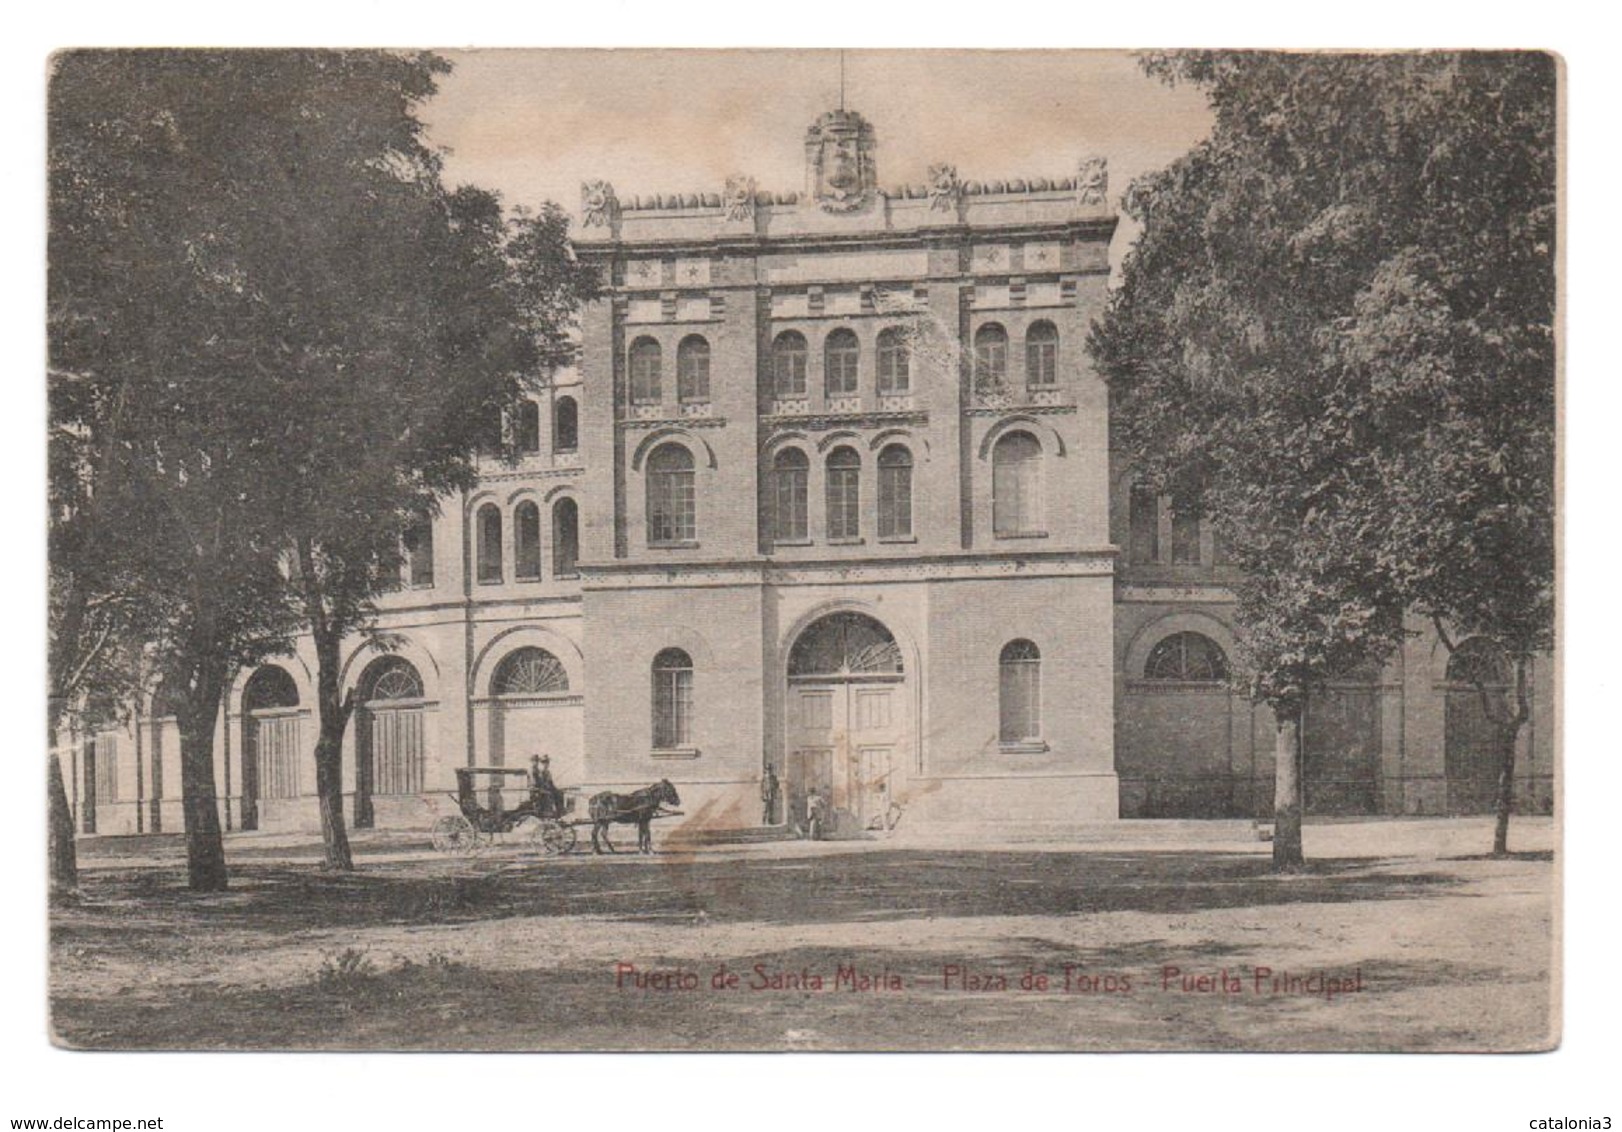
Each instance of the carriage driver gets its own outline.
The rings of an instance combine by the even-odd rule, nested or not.
[[[554,782],[549,767],[550,759],[547,754],[532,755],[530,762],[530,786],[531,800],[538,813],[553,817],[557,817],[563,813],[564,801],[562,792]],[[544,798],[549,805],[549,810],[541,805]]]

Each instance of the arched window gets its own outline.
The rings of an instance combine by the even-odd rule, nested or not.
[[[423,699],[424,695],[423,683],[417,669],[408,661],[398,656],[379,659],[369,666],[361,681],[360,699],[364,702]]]
[[[1038,441],[1027,432],[1010,432],[997,441],[993,451],[993,533],[998,536],[1039,535],[1043,533],[1041,478],[1041,450]]]
[[[540,407],[536,402],[526,399],[518,407],[517,415],[515,441],[519,451],[525,454],[539,453],[540,447]]]
[[[515,563],[515,578],[522,580],[535,580],[541,578],[541,536],[539,508],[535,502],[526,500],[517,506],[514,513]]]
[[[1221,648],[1209,638],[1197,632],[1186,631],[1173,634],[1158,642],[1151,651],[1145,664],[1144,679],[1149,680],[1196,682],[1221,682],[1228,678],[1227,659]]]
[[[1007,376],[1007,356],[1008,340],[1006,332],[1000,324],[991,323],[983,326],[977,331],[974,338],[976,387],[981,389],[1006,385]]]
[[[682,340],[678,348],[678,400],[683,403],[701,403],[710,401],[710,345],[701,335],[691,335]]]
[[[860,536],[860,455],[850,446],[841,446],[829,454],[826,464],[827,537],[831,540],[854,540]]]
[[[1059,336],[1054,324],[1044,319],[1030,325],[1026,337],[1026,380],[1029,387],[1044,387],[1057,385],[1057,357]]]
[[[775,338],[771,349],[773,392],[777,398],[788,398],[804,396],[806,392],[806,373],[807,343],[803,335],[796,331],[786,331]]]
[[[657,341],[646,337],[637,339],[632,345],[630,352],[630,393],[632,402],[638,404],[657,404],[661,398],[661,347]]]
[[[802,632],[791,649],[787,668],[790,678],[827,682],[833,680],[896,678],[904,674],[902,654],[893,635],[886,626],[871,616],[855,611],[840,611],[823,616]]]
[[[572,452],[578,449],[578,408],[575,399],[569,396],[561,396],[555,401],[553,412],[553,447],[555,452]]]
[[[531,696],[567,693],[570,687],[566,670],[553,654],[542,648],[527,646],[516,649],[503,658],[492,677],[491,693],[497,696]]]
[[[500,583],[503,578],[503,541],[501,512],[496,505],[488,503],[480,507],[477,516],[477,560],[476,577],[480,583]]]
[[[999,696],[1000,742],[1017,743],[1039,739],[1041,735],[1041,665],[1039,648],[1029,640],[1017,639],[1007,643],[1001,651],[999,662]]]
[[[912,536],[912,453],[901,444],[892,444],[883,449],[878,458],[879,538],[905,538]]]
[[[655,749],[672,749],[690,746],[692,741],[693,695],[693,664],[689,655],[681,649],[667,648],[655,657],[652,668],[653,691],[652,722],[653,745]]]
[[[553,517],[554,578],[572,578],[578,576],[579,538],[578,507],[574,499],[565,497],[553,505]]]
[[[795,448],[785,448],[774,457],[772,473],[772,536],[775,541],[798,541],[808,538],[808,484],[809,460],[804,452]]]
[[[666,442],[649,455],[647,462],[647,531],[649,544],[665,544],[693,541],[696,537],[696,509],[693,456],[684,446]]]
[[[243,710],[248,712],[298,707],[300,699],[296,683],[291,675],[284,669],[276,665],[264,665],[255,670],[244,689],[243,698]]]
[[[841,327],[830,333],[825,342],[825,392],[828,397],[850,396],[856,394],[859,387],[859,362],[860,348],[855,332]]]
[[[880,333],[877,341],[878,375],[877,389],[881,395],[905,395],[910,393],[910,350],[905,333],[900,328],[887,328]]]
[[[404,556],[402,581],[410,587],[431,587],[434,583],[432,523],[425,517],[412,523],[405,531],[402,538]]]
[[[1478,683],[1483,686],[1496,689],[1508,688],[1514,677],[1513,666],[1506,653],[1497,643],[1486,637],[1476,636],[1462,641],[1449,658],[1446,669],[1446,680],[1450,683],[1474,687]]]

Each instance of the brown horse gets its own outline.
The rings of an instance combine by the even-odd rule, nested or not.
[[[651,821],[659,812],[662,805],[679,806],[680,799],[674,786],[667,779],[662,781],[628,795],[621,795],[606,791],[595,795],[589,800],[588,811],[592,826],[592,844],[594,853],[601,853],[605,844],[610,853],[617,852],[608,837],[608,828],[611,823],[636,824],[638,828],[638,852],[652,854]]]

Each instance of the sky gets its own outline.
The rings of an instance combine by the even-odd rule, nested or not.
[[[621,198],[654,193],[719,192],[729,173],[752,175],[761,189],[783,193],[803,188],[804,132],[819,114],[840,104],[840,52],[832,50],[718,51],[577,50],[563,51],[486,50],[445,53],[455,67],[422,111],[431,143],[448,148],[446,179],[498,190],[509,204],[535,205],[550,199],[576,211],[582,180],[610,180]],[[1072,176],[1081,157],[1095,153],[1109,158],[1111,196],[1117,198],[1135,175],[1167,165],[1207,133],[1210,117],[1201,94],[1186,87],[1172,89],[1143,75],[1130,55],[1116,51],[852,51],[844,53],[845,105],[867,117],[876,130],[878,184],[922,183],[931,162],[952,162],[965,180]],[[1116,264],[1135,230],[1124,222],[1111,255]]]

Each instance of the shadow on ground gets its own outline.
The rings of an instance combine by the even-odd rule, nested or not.
[[[178,866],[88,872],[79,906],[54,918],[58,944],[86,931],[122,932],[124,916],[195,919],[199,928],[236,926],[268,933],[373,924],[451,924],[519,916],[597,916],[652,923],[691,920],[794,924],[891,921],[918,918],[1048,915],[1128,911],[1170,914],[1299,903],[1334,903],[1411,898],[1459,882],[1443,872],[1361,859],[1317,860],[1303,873],[1278,877],[1260,855],[1218,852],[1006,852],[884,850],[813,858],[745,858],[671,854],[650,858],[514,858],[457,862],[425,861],[370,864],[354,874],[333,874],[308,866],[236,863],[229,893],[204,895],[187,892]]]

